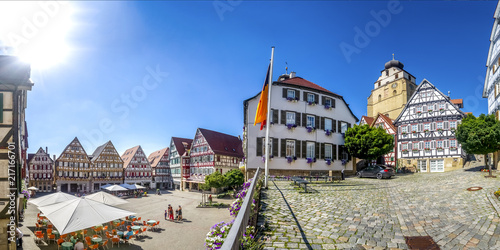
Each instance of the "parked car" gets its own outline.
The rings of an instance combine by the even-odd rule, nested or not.
[[[395,172],[393,168],[388,166],[382,165],[372,165],[374,166],[369,166],[364,169],[357,172],[356,176],[360,178],[365,177],[375,177],[378,179],[386,178],[390,178],[395,175]]]

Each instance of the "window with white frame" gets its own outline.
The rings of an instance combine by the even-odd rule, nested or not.
[[[425,141],[425,149],[430,149],[430,141]]]
[[[296,116],[295,117],[296,113],[294,112],[286,112],[286,124],[295,124],[296,122],[295,123],[296,119],[295,120]]]
[[[450,147],[455,147],[456,149],[457,145],[456,140],[450,140]]]
[[[437,148],[443,148],[443,142],[444,141],[441,140],[437,141]]]
[[[442,131],[443,127],[443,123],[442,122],[438,122],[437,124],[437,128],[438,130],[441,129]]]
[[[306,127],[314,127],[315,125],[315,116],[307,115],[307,120]]]
[[[341,122],[341,133],[345,133],[347,131],[348,127],[347,123],[343,122]]]
[[[326,144],[324,145],[325,149],[325,153],[324,158],[327,159],[332,159],[332,145],[330,144]]]
[[[445,108],[445,104],[444,103],[440,103],[439,105],[439,109],[444,109]]]
[[[416,131],[415,132],[418,130],[417,129],[417,125],[415,124],[413,125],[412,126],[412,132]]]
[[[314,103],[315,102],[315,98],[314,94],[308,93],[307,96],[307,101],[311,103]]]
[[[403,126],[401,127],[402,133],[406,133],[407,131],[407,126]]]
[[[314,158],[315,154],[315,143],[313,142],[307,142],[306,147],[306,158]]]
[[[262,148],[263,156],[264,156],[266,151],[265,150],[265,146],[266,146],[265,142],[265,138],[266,137],[262,138]],[[273,138],[269,138],[269,152],[271,152],[270,155],[272,155],[272,144],[273,146],[272,142]]]
[[[295,140],[287,140],[286,143],[286,157],[291,157],[295,155]]]
[[[450,128],[456,129],[457,128],[457,124],[456,121],[450,121],[449,124],[450,124]]]
[[[419,148],[418,144],[419,146],[418,142],[414,142],[413,145],[412,149],[413,148],[415,150],[419,149]]]
[[[332,102],[330,98],[326,98],[325,101],[325,106],[327,106],[331,107],[332,106]]]
[[[404,150],[408,150],[408,145],[409,144],[405,143],[403,144],[402,145],[402,149]]]
[[[325,125],[324,123],[324,128],[325,130],[329,130],[332,131],[332,119],[326,118],[324,120]]]
[[[423,110],[422,106],[418,106],[416,109],[417,112],[422,112]]]
[[[287,91],[287,98],[295,99],[295,90],[289,89]]]
[[[424,126],[424,130],[430,131],[430,123],[425,123]]]

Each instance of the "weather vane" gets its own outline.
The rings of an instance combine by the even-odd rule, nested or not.
[[[285,62],[286,66],[285,71],[286,69],[286,74],[288,74],[288,66],[287,62]]]
[[[396,60],[394,58],[394,52],[392,55],[392,58],[393,56],[392,60]]]

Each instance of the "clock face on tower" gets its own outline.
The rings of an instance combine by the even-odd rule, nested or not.
[[[397,87],[397,83],[393,83],[395,84],[392,84],[392,88],[396,88]]]

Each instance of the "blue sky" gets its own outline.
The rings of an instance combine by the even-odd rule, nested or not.
[[[24,21],[40,17],[40,12],[46,12],[49,20],[18,49],[24,49],[44,39],[52,39],[49,32],[53,27],[57,32],[58,25],[72,23],[64,27],[64,42],[69,48],[63,60],[50,67],[33,66],[32,78],[35,84],[28,96],[26,119],[28,124],[30,152],[34,152],[40,147],[49,146],[49,153],[59,155],[66,145],[76,136],[82,141],[88,154],[110,139],[121,154],[128,148],[141,144],[147,154],[168,146],[171,136],[193,138],[197,127],[201,127],[233,135],[241,135],[243,125],[243,101],[259,92],[262,87],[271,52],[271,46],[275,46],[274,80],[285,71],[285,63],[300,76],[343,96],[358,119],[366,113],[367,98],[385,63],[392,58],[392,54],[405,65],[405,69],[417,78],[419,84],[425,77],[445,94],[451,90],[451,98],[464,98],[465,112],[472,112],[476,115],[487,112],[487,102],[481,95],[486,69],[486,61],[496,1],[405,1],[390,3],[383,1],[197,1],[150,1],[146,2],[120,1],[99,2],[85,1],[49,8],[39,5],[29,12],[18,13],[9,10],[11,27],[0,27],[4,43],[9,44],[8,32],[22,34]],[[353,53],[348,55],[342,51],[341,46],[350,48]],[[55,43],[55,51],[65,48],[62,43]],[[359,39],[358,28],[368,39]],[[64,21],[68,15],[71,22]]]

